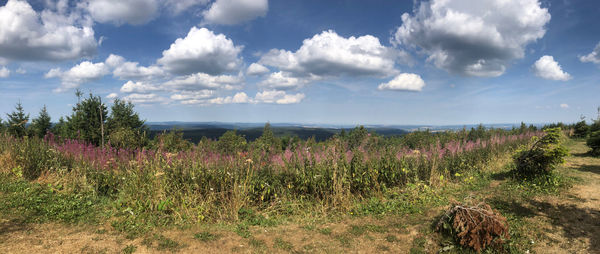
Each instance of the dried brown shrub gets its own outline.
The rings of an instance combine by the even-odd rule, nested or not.
[[[505,240],[510,238],[506,220],[501,214],[494,210],[488,205],[482,202],[474,206],[467,206],[460,204],[456,204],[444,214],[438,223],[437,228],[438,231],[447,230],[457,239],[462,246],[473,248],[475,251],[479,252],[489,246],[501,247]]]

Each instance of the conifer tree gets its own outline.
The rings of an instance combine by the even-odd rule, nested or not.
[[[15,107],[15,111],[7,115],[7,132],[12,135],[16,137],[22,137],[27,135],[26,125],[29,120],[29,114],[25,114],[22,104],[18,102]]]
[[[47,109],[45,105],[44,106],[41,110],[37,118],[33,119],[30,128],[33,135],[40,137],[40,138],[45,136],[52,126],[51,122],[51,118],[47,111]]]

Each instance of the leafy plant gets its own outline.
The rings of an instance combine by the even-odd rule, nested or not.
[[[588,146],[592,149],[591,152],[593,155],[598,156],[600,155],[600,130],[597,131],[593,132],[592,132],[586,142],[587,146]]]
[[[568,156],[568,151],[561,143],[561,128],[549,128],[544,131],[545,135],[541,138],[534,138],[534,141],[531,146],[520,148],[514,156],[514,161],[516,166],[515,171],[516,174],[521,177],[532,177],[550,174],[556,166],[564,162],[564,157]]]

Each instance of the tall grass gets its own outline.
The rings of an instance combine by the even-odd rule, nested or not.
[[[279,147],[249,146],[234,152],[221,153],[216,141],[206,140],[185,151],[173,153],[161,150],[136,149],[130,150],[99,147],[76,140],[59,138],[49,134],[44,139],[32,138],[17,139],[6,135],[0,135],[0,157],[12,157],[16,164],[0,169],[15,178],[23,177],[32,180],[41,176],[54,176],[55,183],[63,186],[64,191],[85,192],[107,197],[114,201],[112,209],[122,217],[160,224],[226,219],[238,219],[239,211],[243,208],[265,209],[275,207],[283,203],[308,201],[321,204],[332,209],[344,210],[351,201],[366,199],[380,194],[391,188],[399,188],[414,183],[434,185],[443,178],[450,179],[461,173],[484,168],[486,163],[515,149],[541,133],[531,131],[518,134],[496,130],[485,137],[474,140],[466,136],[450,139],[436,138],[425,144],[406,146],[394,144],[382,137],[368,135],[351,146],[347,140],[334,138],[324,142],[302,141],[283,149]]]

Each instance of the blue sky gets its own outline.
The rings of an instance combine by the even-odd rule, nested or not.
[[[108,105],[116,97],[133,102],[143,118],[152,121],[284,122],[340,124],[439,124],[576,122],[582,115],[594,120],[600,101],[600,33],[598,26],[600,5],[597,1],[545,1],[531,0],[509,1],[491,0],[474,2],[466,0],[393,1],[181,0],[38,0],[34,1],[0,0],[0,112],[9,113],[19,100],[33,117],[44,104],[54,119],[70,113],[76,88],[99,95]]]

